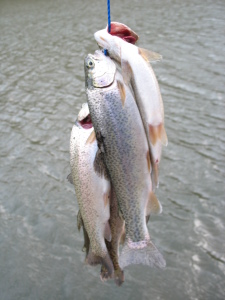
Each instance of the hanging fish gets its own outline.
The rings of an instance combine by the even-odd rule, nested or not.
[[[153,194],[150,173],[150,158],[148,145],[142,121],[135,101],[131,90],[124,82],[123,78],[112,60],[100,51],[96,51],[94,55],[89,54],[85,60],[85,71],[87,99],[91,117],[96,134],[99,149],[98,154],[102,156],[108,170],[111,182],[115,191],[120,211],[125,223],[126,236],[124,245],[119,260],[120,267],[123,268],[131,264],[145,264],[150,266],[165,267],[165,260],[161,254],[152,242],[146,224],[146,214],[149,201]]]
[[[88,256],[90,245],[90,240],[89,238],[83,222],[80,210],[79,209],[77,216],[77,225],[79,232],[82,226],[83,231],[84,243],[82,250],[84,252],[86,252],[86,259]],[[72,182],[71,182],[72,184],[74,183]]]
[[[111,232],[112,238],[110,242],[106,240],[106,245],[114,266],[114,278],[115,282],[119,287],[124,281],[124,273],[119,264],[119,245],[120,243],[125,230],[124,225],[124,221],[122,217],[119,212],[119,209],[116,197],[116,194],[113,188],[111,189],[110,206],[110,217],[109,221]],[[101,270],[101,278],[103,281],[108,279],[108,273],[104,266],[103,266]]]
[[[103,163],[99,167],[103,173],[101,177],[94,169],[93,165],[98,148],[95,137],[94,130],[89,113],[88,104],[84,104],[72,129],[70,143],[70,155],[71,175],[69,176],[75,187],[76,196],[78,201],[81,216],[84,227],[88,235],[90,241],[90,245],[86,260],[89,265],[101,264],[104,265],[108,272],[109,276],[112,276],[114,271],[113,265],[105,243],[105,239],[111,242],[111,232],[109,224],[110,210],[110,183]],[[78,222],[78,226],[82,225],[81,218],[79,217]]]
[[[108,34],[107,28],[99,31],[94,34],[94,36],[99,46],[107,50],[110,57],[120,63],[123,79],[126,85],[131,82],[135,97],[142,119],[147,137],[150,150],[151,164],[153,169],[152,171],[153,187],[158,186],[158,166],[161,157],[162,145],[166,146],[168,142],[166,132],[164,126],[164,111],[162,99],[157,79],[151,66],[149,61],[161,60],[161,55],[135,46],[134,44],[138,37],[130,28],[123,24],[116,22],[111,22],[111,30]],[[131,43],[126,42],[131,40]]]

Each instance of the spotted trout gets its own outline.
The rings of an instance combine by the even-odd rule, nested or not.
[[[147,226],[145,217],[147,208],[149,201],[153,196],[150,169],[151,164],[147,139],[140,114],[131,90],[129,86],[125,84],[122,76],[111,59],[98,50],[94,55],[90,54],[86,57],[84,65],[85,71],[87,100],[93,125],[95,130],[99,150],[95,160],[98,160],[98,155],[102,155],[108,171],[112,185],[115,191],[120,211],[125,223],[126,236],[119,260],[120,267],[123,268],[131,264],[144,264],[161,268],[165,267],[165,261],[162,255],[151,241]]]
[[[117,22],[112,22],[110,34],[107,29],[108,28],[99,31],[94,34],[95,39],[99,46],[107,50],[110,57],[116,60],[121,66],[121,70],[125,84],[131,82],[135,97],[143,122],[149,145],[151,158],[152,170],[153,187],[158,187],[158,166],[161,157],[162,145],[167,145],[168,142],[166,132],[164,126],[164,111],[162,99],[157,79],[149,61],[160,60],[162,55],[135,46],[134,44],[138,37],[135,32],[125,25]]]
[[[124,221],[119,212],[118,204],[117,201],[116,194],[113,188],[111,189],[110,206],[110,217],[109,221],[111,232],[112,238],[110,242],[106,240],[106,245],[114,266],[114,279],[115,283],[119,286],[121,286],[124,281],[124,273],[119,264],[119,245],[121,241],[121,239],[124,233]],[[108,279],[109,278],[108,273],[104,266],[103,266],[101,270],[101,279],[104,281]]]
[[[78,201],[80,212],[78,216],[78,226],[84,226],[84,234],[85,244],[89,249],[86,260],[89,265],[102,264],[107,269],[109,276],[112,276],[114,271],[113,265],[105,243],[105,239],[111,242],[111,231],[109,226],[110,210],[110,205],[109,201],[110,195],[110,183],[104,170],[101,177],[95,170],[93,166],[98,148],[94,133],[94,129],[90,117],[87,103],[84,104],[72,129],[70,143],[70,159],[71,171],[70,180],[74,183],[76,195]],[[90,241],[90,248],[89,245],[88,236]]]

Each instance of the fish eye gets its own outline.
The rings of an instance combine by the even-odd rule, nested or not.
[[[93,60],[91,59],[90,58],[87,62],[87,64],[86,64],[88,68],[93,68],[94,66],[95,65]]]

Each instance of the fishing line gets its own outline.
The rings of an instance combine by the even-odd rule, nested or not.
[[[107,4],[108,14],[108,32],[112,31],[111,30],[111,25],[110,10],[110,0],[107,0]],[[107,57],[108,53],[106,49],[105,50],[104,48],[104,53]]]
[[[107,0],[108,15],[108,32],[112,31],[111,30],[111,25],[110,10],[110,0]]]

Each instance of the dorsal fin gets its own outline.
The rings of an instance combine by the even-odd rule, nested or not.
[[[141,56],[142,56],[145,61],[150,62],[154,61],[158,61],[162,60],[162,56],[159,54],[155,52],[147,50],[143,48],[138,48],[138,51]]]

